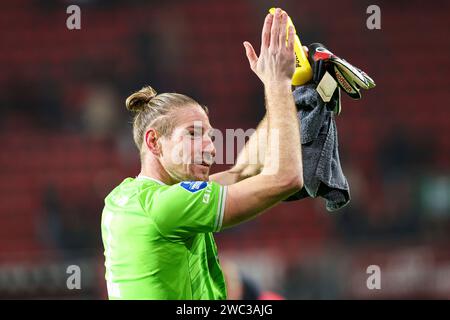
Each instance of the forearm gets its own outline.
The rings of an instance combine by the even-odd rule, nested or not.
[[[299,124],[290,86],[275,86],[266,88],[267,108],[266,122],[268,137],[264,167],[261,173],[232,185],[228,186],[227,200],[223,223],[224,228],[238,224],[254,217],[301,189],[303,184]]]
[[[262,32],[261,55],[257,56],[253,48],[248,42],[244,43],[251,68],[262,81],[265,87],[267,116],[268,140],[262,173],[231,185],[228,187],[222,227],[228,227],[252,218],[301,189],[303,185],[299,123],[291,90],[291,81],[295,66],[294,41],[294,30],[292,26],[288,28],[287,46],[286,39],[287,14],[278,8],[273,16],[269,14],[265,20]]]
[[[255,176],[260,173],[263,167],[267,142],[267,116],[265,116],[240,152],[233,167],[225,171],[219,172],[210,176],[209,180],[218,182],[223,185],[231,185],[249,177]]]
[[[295,105],[291,90],[290,84],[276,84],[265,87],[267,106],[268,134],[268,140],[266,154],[264,161],[264,167],[262,173],[268,175],[275,175],[279,177],[297,177],[302,177],[302,164],[299,123]]]
[[[268,125],[267,116],[264,117],[257,127],[256,131],[251,135],[248,141],[242,149],[239,154],[237,158],[236,163],[228,172],[239,174],[243,178],[256,175],[261,171],[264,163],[267,141],[267,131]]]
[[[225,185],[229,185],[258,174],[263,171],[267,174],[276,174],[281,169],[280,175],[287,171],[289,176],[297,169],[302,173],[301,153],[300,144],[299,124],[296,110],[290,87],[286,86],[281,88],[277,85],[266,89],[266,103],[267,113],[238,155],[235,165],[229,170],[212,175],[211,179],[219,182]],[[264,170],[264,166],[267,162],[268,169]],[[268,137],[270,131],[271,142]]]

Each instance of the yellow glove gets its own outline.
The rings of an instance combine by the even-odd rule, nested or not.
[[[301,43],[294,26],[290,17],[288,15],[288,22],[286,32],[286,43],[288,36],[288,29],[291,25],[294,29],[294,35],[295,39],[294,44],[294,50],[296,58],[296,68],[292,80],[292,85],[295,86],[303,85],[311,80],[313,75],[311,67],[307,57],[304,51]],[[275,8],[271,8],[269,11],[270,14],[274,15],[275,11]]]

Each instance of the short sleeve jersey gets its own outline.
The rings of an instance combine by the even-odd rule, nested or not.
[[[226,288],[223,274],[220,266],[213,234],[221,229],[227,190],[227,187],[214,182],[196,181],[186,181],[173,185],[166,185],[159,181],[148,177],[140,176],[136,178],[127,178],[105,198],[101,227],[105,258],[106,278],[109,299],[226,299]]]

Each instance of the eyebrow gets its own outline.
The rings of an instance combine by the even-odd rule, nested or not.
[[[195,129],[200,128],[208,130],[206,131],[210,131],[215,130],[211,127],[205,128],[202,126],[201,127],[192,125],[186,128],[187,129]]]

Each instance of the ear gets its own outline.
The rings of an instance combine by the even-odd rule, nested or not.
[[[161,150],[160,145],[158,142],[159,136],[157,132],[154,128],[150,128],[146,131],[145,136],[145,143],[149,151],[155,155],[158,156],[161,154]]]

